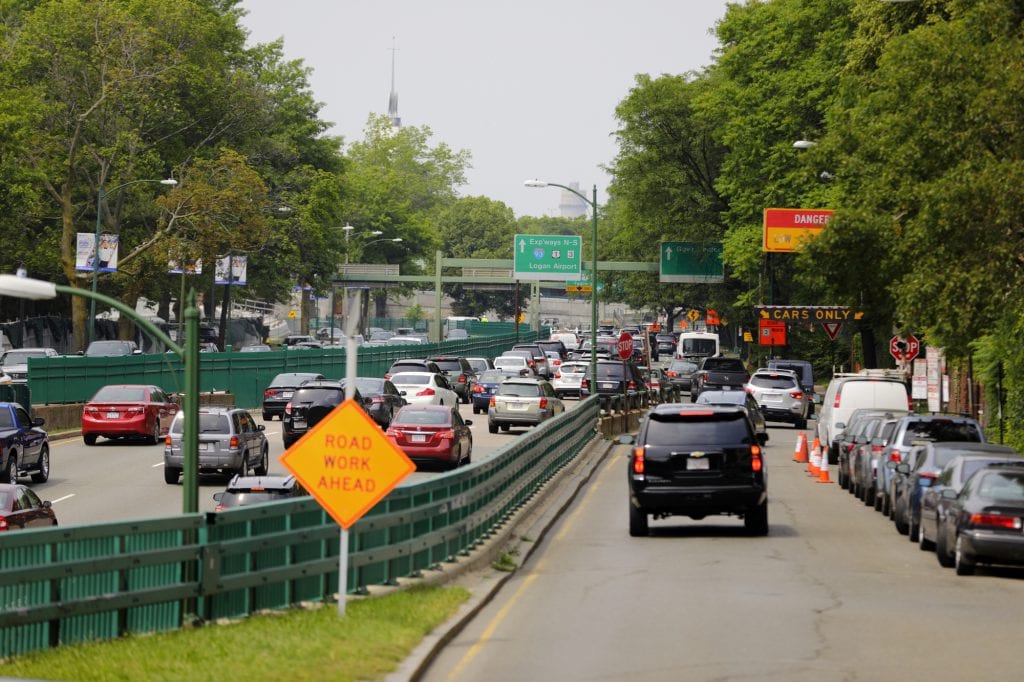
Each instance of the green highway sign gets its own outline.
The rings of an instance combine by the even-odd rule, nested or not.
[[[660,270],[659,283],[722,283],[724,279],[724,268],[722,260],[722,242],[660,242]]]
[[[514,238],[513,279],[556,280],[579,280],[582,274],[581,241],[580,236],[515,234]]]
[[[572,293],[589,293],[593,290],[590,275],[590,271],[583,271],[579,280],[568,280],[566,283],[566,291]],[[598,282],[598,293],[603,293],[604,289],[604,282]]]

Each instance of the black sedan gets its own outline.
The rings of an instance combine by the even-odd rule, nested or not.
[[[36,493],[25,485],[9,483],[0,485],[0,532],[12,530],[38,528],[58,525],[57,519],[49,501],[41,500]]]
[[[943,490],[942,496],[950,502],[948,512],[940,522],[936,543],[936,551],[940,564],[947,567],[954,566],[958,575],[971,575],[978,563],[995,564],[1024,565],[1024,472],[1023,466],[995,464],[979,470],[968,480],[959,494],[950,489]]]
[[[14,484],[21,474],[30,474],[34,483],[43,483],[48,480],[50,471],[50,457],[48,435],[41,427],[44,423],[43,418],[30,419],[28,412],[18,403],[0,402],[0,482]]]
[[[387,429],[398,410],[408,403],[389,379],[366,377],[356,377],[356,384],[357,391],[362,397],[365,410],[374,421],[384,429]],[[343,380],[341,384],[346,385],[347,380]]]

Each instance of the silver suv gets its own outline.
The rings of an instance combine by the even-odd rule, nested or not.
[[[810,402],[795,373],[791,371],[759,369],[749,379],[747,387],[757,402],[767,421],[780,421],[793,423],[796,429],[806,429]]]
[[[548,381],[539,379],[523,378],[510,378],[500,384],[490,401],[488,416],[489,433],[497,433],[499,428],[506,431],[512,426],[536,426],[548,419],[564,412],[564,404]]]
[[[269,448],[262,423],[258,425],[246,410],[239,408],[215,407],[204,407],[199,410],[198,439],[198,467],[200,473],[219,472],[248,476],[251,470],[256,476],[264,476],[268,473],[269,457]],[[172,423],[165,442],[164,461],[164,475],[166,484],[176,484],[183,469],[184,459],[182,446],[184,417],[184,411],[179,411]]]

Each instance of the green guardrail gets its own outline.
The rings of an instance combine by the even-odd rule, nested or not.
[[[283,610],[302,602],[336,599],[338,582],[340,529],[311,497],[209,513],[118,523],[24,531],[0,535],[0,657],[14,656],[62,645],[177,629],[191,622],[243,617],[264,609]],[[349,530],[347,593],[360,593],[373,584],[391,584],[457,560],[501,525],[593,439],[598,416],[598,400],[592,398],[513,441],[486,460],[414,484],[400,485]]]
[[[153,384],[171,393],[181,393],[185,387],[180,359],[174,353],[137,355],[124,357],[100,357],[66,356],[54,358],[30,358],[29,363],[29,384],[34,404],[82,403],[87,401],[100,387],[111,384]],[[200,388],[201,392],[222,391],[234,394],[237,406],[255,408],[262,404],[263,391],[277,374],[285,372],[319,372],[332,379],[344,378],[346,370],[346,351],[342,348],[285,350],[260,353],[200,353]],[[414,344],[394,346],[367,346],[359,349],[357,373],[361,376],[382,376],[396,359],[426,357],[431,355],[452,354],[471,357],[496,357],[515,343],[537,339],[536,332],[523,331],[517,339],[514,335],[487,337],[483,336],[440,343]]]

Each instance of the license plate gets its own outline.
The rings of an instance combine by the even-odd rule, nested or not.
[[[117,412],[110,412],[106,413],[106,418],[109,419],[115,419],[119,418],[119,413]]]
[[[732,390],[731,386],[729,385],[725,385],[721,387],[721,390],[726,390],[724,391]]]
[[[688,458],[686,462],[687,463],[686,470],[709,470],[709,460],[704,458]]]
[[[514,403],[509,405],[509,409],[515,411],[526,411],[530,405],[524,404],[518,404]]]
[[[207,443],[198,443],[198,450],[201,451],[207,451],[211,449],[211,444]]]
[[[601,387],[607,389],[612,389],[616,387],[617,386],[613,383],[603,383],[602,382]]]
[[[764,402],[781,402],[782,398],[781,394],[769,393],[763,395]]]
[[[426,442],[427,438],[426,434],[412,434],[410,437],[410,442],[420,443]]]
[[[293,391],[283,391],[281,395],[282,398],[287,399],[291,398],[293,395]]]
[[[297,420],[293,420],[293,425],[292,423],[293,428],[297,429],[306,427],[306,423],[305,420],[299,420],[295,419]]]

